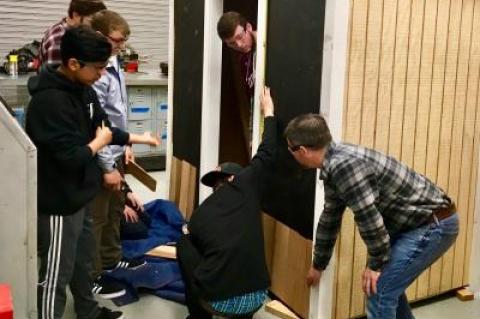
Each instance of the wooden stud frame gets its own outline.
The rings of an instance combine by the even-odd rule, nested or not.
[[[169,32],[168,67],[169,71],[168,82],[168,99],[167,128],[167,137],[166,160],[166,185],[170,185],[170,179],[172,167],[173,147],[172,139],[173,129],[173,102],[174,76],[174,49],[175,45],[174,32],[174,0],[169,0]],[[167,187],[167,191],[166,198],[170,198],[170,187]]]
[[[198,175],[199,180],[206,173],[218,165],[220,129],[220,121],[221,91],[222,67],[222,43],[217,34],[216,28],[217,22],[223,13],[223,0],[212,0],[210,1],[205,1],[204,34],[203,81],[202,106],[202,114],[200,160],[200,171]],[[201,202],[211,194],[211,189],[203,185],[199,182],[199,202]]]
[[[347,39],[349,19],[349,0],[327,0],[326,3],[324,47],[323,52],[321,97],[320,106],[322,114],[327,118],[333,139],[338,141],[342,139],[342,133],[343,129],[342,125],[343,113],[346,65],[347,53]],[[316,319],[328,319],[332,318],[333,308],[333,293],[335,277],[334,273],[336,261],[336,254],[334,253],[327,269],[323,272],[321,281],[319,286],[311,289],[310,300],[310,313],[309,318]],[[316,197],[315,204],[314,233],[315,234],[317,223],[323,210],[324,200],[323,184],[317,177]]]
[[[479,160],[477,171],[477,184],[475,200],[475,207],[473,225],[472,247],[471,255],[470,260],[470,269],[469,273],[470,283],[469,290],[474,294],[476,299],[480,299],[480,267],[478,266],[480,263],[480,172],[480,162]],[[478,155],[480,159],[480,149]]]

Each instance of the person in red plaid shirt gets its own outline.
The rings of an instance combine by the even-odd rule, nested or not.
[[[61,64],[60,47],[60,41],[65,32],[68,27],[73,27],[81,25],[90,25],[91,16],[95,13],[107,8],[101,0],[71,0],[68,10],[68,16],[63,18],[63,19],[49,28],[45,33],[41,43],[41,46],[39,55],[40,65],[45,64]]]

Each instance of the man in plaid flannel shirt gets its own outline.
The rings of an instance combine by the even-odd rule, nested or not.
[[[318,285],[322,272],[327,266],[331,257],[346,206],[352,210],[359,232],[367,247],[368,253],[368,261],[362,277],[362,287],[367,296],[367,315],[369,319],[413,318],[405,293],[406,288],[453,244],[458,233],[458,219],[455,206],[449,197],[443,191],[424,176],[415,172],[395,159],[374,150],[354,145],[333,142],[327,125],[323,117],[317,114],[305,114],[293,119],[288,125],[285,131],[289,151],[298,163],[306,168],[319,168],[324,185],[325,203],[317,228],[313,264],[307,277],[307,284]],[[348,262],[339,259],[339,263]]]
[[[105,4],[99,0],[71,0],[68,11],[68,16],[52,26],[46,31],[42,40],[39,54],[40,64],[61,64],[60,45],[61,40],[67,28],[82,25],[90,25],[90,20],[92,15],[97,12],[106,9]]]

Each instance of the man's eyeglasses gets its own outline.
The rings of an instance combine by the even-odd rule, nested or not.
[[[289,151],[293,153],[299,150],[302,146],[306,148],[311,148],[315,146],[313,145],[305,145],[299,144],[301,145],[294,145],[290,146],[290,144],[288,147]]]
[[[293,153],[294,152],[298,151],[300,149],[301,145],[295,145],[291,146],[288,146],[289,151]]]

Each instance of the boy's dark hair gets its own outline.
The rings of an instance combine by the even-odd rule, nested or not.
[[[108,36],[111,32],[116,31],[120,31],[124,36],[128,37],[130,34],[130,28],[126,20],[120,15],[114,11],[105,9],[96,13],[92,16],[91,25],[93,29],[102,33],[103,35]]]
[[[230,38],[233,36],[238,25],[239,25],[245,28],[247,24],[247,20],[240,14],[237,12],[231,11],[223,14],[219,20],[217,24],[217,32],[220,38],[223,40]]]
[[[284,135],[293,146],[302,146],[320,149],[328,145],[332,140],[330,131],[324,117],[319,114],[311,114],[303,114],[296,117],[289,122],[285,130]]]
[[[83,62],[105,62],[111,57],[112,47],[107,38],[92,29],[92,28],[84,26],[80,26],[78,27],[67,29],[62,39],[60,49],[62,61],[63,65],[67,66],[69,58],[74,58]]]
[[[73,13],[76,12],[79,16],[84,17],[92,15],[97,12],[106,9],[106,7],[102,0],[71,0],[68,10],[68,16],[73,19]]]

